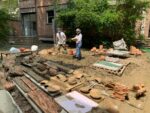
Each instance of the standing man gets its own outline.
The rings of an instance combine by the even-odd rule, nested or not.
[[[81,57],[81,52],[82,40],[82,36],[81,31],[78,27],[76,30],[76,35],[73,39],[72,37],[72,40],[76,41],[76,56],[75,57],[79,60],[81,60],[82,56]]]
[[[64,32],[63,33],[59,27],[57,31],[58,31],[56,34],[57,43],[58,47],[58,48],[59,53],[61,48],[63,48],[66,52],[66,36]]]

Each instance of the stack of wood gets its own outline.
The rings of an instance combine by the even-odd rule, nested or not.
[[[132,90],[137,93],[136,94],[135,96],[137,99],[145,95],[146,91],[145,86],[144,84],[137,84],[133,86]]]
[[[56,113],[60,112],[60,108],[55,102],[52,98],[43,91],[36,86],[33,82],[26,77],[25,76],[23,77],[16,77],[14,80],[14,81],[23,91],[24,92],[28,95],[31,99],[43,112],[44,113]]]
[[[24,91],[22,92],[29,93],[31,91],[38,89],[38,87],[30,80],[24,76],[25,77],[17,77],[12,80],[16,83],[14,84],[16,84]]]
[[[133,46],[130,46],[130,54],[135,55],[142,55],[142,51],[137,48]]]

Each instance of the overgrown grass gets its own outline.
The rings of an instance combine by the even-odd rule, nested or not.
[[[141,49],[142,51],[150,53],[150,48],[146,48],[142,47]]]

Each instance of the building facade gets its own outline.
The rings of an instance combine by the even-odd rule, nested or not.
[[[37,37],[42,40],[51,40],[53,36],[53,28],[54,10],[54,0],[19,0],[19,7],[20,11],[21,23],[22,35],[26,37]],[[60,6],[61,7],[66,7],[67,3],[67,0],[59,0],[59,3],[56,4]]]
[[[144,34],[145,38],[149,40],[150,40],[150,9],[148,9],[147,12],[145,12],[143,16],[144,16],[144,18],[142,22],[141,21],[142,25],[141,30],[141,34]]]

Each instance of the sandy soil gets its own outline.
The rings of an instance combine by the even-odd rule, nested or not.
[[[109,99],[119,107],[120,113],[150,113],[150,97],[149,99],[150,93],[149,94],[150,84],[150,53],[145,53],[141,56],[131,56],[130,58],[126,59],[123,60],[123,61],[132,63],[125,69],[125,70],[122,76],[118,76],[110,74],[102,70],[97,70],[93,69],[90,67],[94,62],[98,61],[98,57],[90,55],[90,53],[86,51],[84,51],[83,54],[84,59],[80,60],[82,61],[77,61],[76,59],[72,59],[72,56],[65,55],[51,56],[45,56],[49,59],[65,65],[71,68],[77,69],[82,71],[90,75],[97,75],[104,79],[109,80],[113,80],[117,82],[119,81],[120,83],[124,84],[129,87],[131,87],[135,84],[140,83],[144,83],[148,92],[147,92],[145,97],[140,99],[141,100],[132,100],[131,98],[130,102],[136,106],[141,105],[142,110],[136,108],[127,104],[128,103],[118,101],[118,100],[107,98],[105,99]],[[103,103],[102,101],[100,105],[104,104]]]

